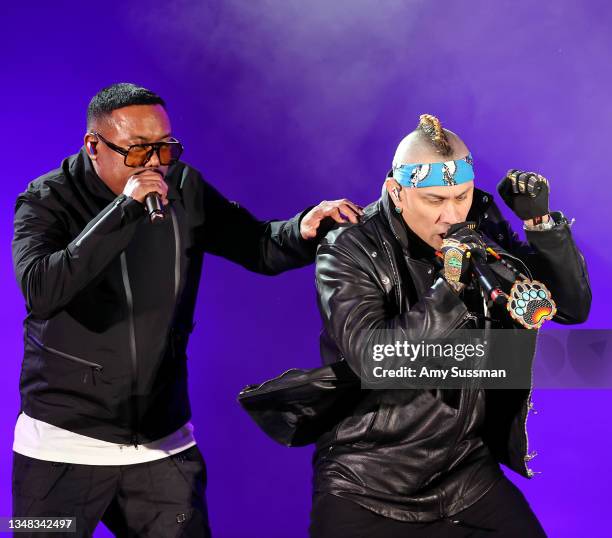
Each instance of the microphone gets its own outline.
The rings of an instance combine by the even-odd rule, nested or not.
[[[500,285],[492,271],[486,263],[481,263],[473,257],[470,257],[471,265],[472,269],[475,274],[482,289],[488,298],[498,305],[505,305],[507,301],[507,296],[501,289]]]
[[[164,220],[165,216],[164,209],[159,194],[156,192],[149,192],[145,197],[145,204],[147,211],[151,223],[153,223]]]

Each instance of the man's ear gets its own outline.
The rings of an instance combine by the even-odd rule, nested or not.
[[[385,187],[392,198],[397,202],[399,202],[399,193],[401,192],[402,188],[396,180],[392,177],[388,177],[385,181]]]
[[[84,137],[84,144],[87,152],[89,156],[92,160],[95,160],[97,155],[97,146],[98,142],[97,138],[94,134],[90,133],[86,133]]]

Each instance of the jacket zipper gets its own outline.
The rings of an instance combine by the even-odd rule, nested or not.
[[[280,375],[275,378],[267,380],[259,384],[249,385],[240,391],[239,396],[247,394],[255,389],[259,390],[264,387],[264,386],[273,382],[279,380],[288,374],[300,370],[296,368],[292,368],[287,370]],[[307,384],[309,383],[304,383]]]
[[[523,407],[527,407],[524,413],[523,428],[525,447],[523,457],[523,463],[526,474],[530,479],[535,474],[526,463],[535,457],[536,452],[532,455],[529,454],[529,440],[527,426],[529,412],[532,408],[532,404],[531,399],[533,391],[533,362],[535,355],[535,351],[537,348],[537,338],[539,333],[536,331],[536,342],[534,348],[534,352],[531,359],[532,365],[530,371],[530,386],[528,396],[526,402]],[[505,256],[518,262],[523,268],[528,277],[533,280],[533,277],[531,272],[525,263],[520,259],[504,251],[498,253],[502,256]]]
[[[537,453],[529,454],[529,440],[527,428],[527,424],[529,413],[529,411],[533,409],[533,405],[531,400],[533,389],[533,362],[537,346],[537,339],[539,332],[536,332],[536,342],[534,346],[534,351],[531,359],[530,378],[530,387],[527,399],[522,408],[526,407],[524,420],[523,422],[525,445],[524,453],[522,456],[526,474],[530,479],[535,473],[529,467],[527,464]]]
[[[85,239],[104,221],[105,221],[108,216],[126,199],[126,195],[121,194],[115,201],[112,207],[82,236],[75,244],[78,248],[84,239]]]
[[[181,250],[180,231],[178,226],[177,219],[174,209],[170,206],[170,211],[171,215],[174,234],[175,244],[175,270],[174,274],[175,282],[175,288],[174,292],[175,298],[175,302],[178,297],[180,286],[180,260]]]
[[[529,411],[532,407],[531,398],[533,390],[533,365],[530,370],[530,387],[526,403],[522,406],[527,408],[523,421],[523,428],[525,447],[523,457],[523,463],[527,476],[531,478],[535,473],[528,467],[527,462],[534,458],[536,453],[532,455],[529,454],[529,442],[527,426]],[[468,312],[458,320],[458,322],[453,326],[452,331],[463,325],[468,319],[477,319],[476,317]],[[537,347],[537,332],[536,334],[536,346],[534,346],[534,351],[531,358],[532,364],[535,354],[535,350]]]
[[[127,265],[127,258],[124,250],[120,256],[123,281],[128,309],[129,327],[129,337],[131,364],[132,368],[131,391],[131,426],[132,430],[131,441],[135,448],[138,448],[138,436],[137,432],[138,410],[136,398],[137,386],[137,360],[136,349],[135,326],[133,307],[133,297],[130,284]]]
[[[27,334],[27,338],[39,348],[52,354],[54,354],[66,359],[94,369],[99,372],[103,371],[103,366],[97,363],[92,362],[75,356],[55,349],[47,346],[43,344],[36,338],[30,334]]]
[[[92,384],[95,385],[96,381],[95,372],[101,373],[103,369],[103,366],[97,363],[92,362],[58,350],[46,346],[36,338],[28,333],[27,338],[36,346],[40,349],[65,359],[79,364],[92,369],[91,376]],[[82,383],[87,383],[87,373],[84,373],[82,379]]]
[[[478,321],[478,317],[470,312],[468,311],[463,314],[457,318],[457,319],[441,337],[441,338],[445,338],[450,335],[451,332],[462,327],[470,320]]]
[[[390,250],[386,242],[382,238],[381,240],[391,267],[395,286],[396,296],[398,303],[399,308],[399,312],[402,313],[403,309],[402,299],[401,294],[401,288],[399,280],[399,275],[393,262]]]
[[[131,427],[132,429],[131,442],[135,448],[138,448],[139,440],[137,432],[138,418],[138,407],[137,400],[135,399],[138,387],[137,382],[138,371],[134,313],[133,297],[131,289],[127,264],[127,257],[124,250],[120,256],[122,275],[128,309],[129,327],[129,335],[130,353],[132,370],[131,391]],[[176,216],[173,208],[170,208],[174,233],[175,243],[175,287],[174,291],[175,299],[177,298],[180,284],[180,236],[177,224]],[[120,204],[122,200],[115,203],[115,207]]]
[[[292,368],[285,371],[280,375],[272,379],[267,380],[259,384],[249,385],[240,391],[239,396],[243,396],[247,395],[255,390],[259,391],[267,385],[279,380],[291,373],[296,372],[301,372],[303,371],[297,368]],[[318,377],[317,382],[322,382],[336,379],[336,377],[332,375],[328,376],[319,378]],[[291,387],[301,387],[306,386],[312,383],[312,381],[303,381],[298,385],[294,385]],[[268,394],[268,392],[260,392],[260,395],[264,395]],[[345,360],[343,356],[340,360]]]

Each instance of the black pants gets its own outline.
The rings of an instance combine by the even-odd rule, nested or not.
[[[61,536],[79,538],[92,536],[95,527],[101,520],[118,537],[170,538],[175,537],[210,537],[205,495],[206,473],[204,462],[199,449],[195,446],[178,454],[148,463],[120,466],[77,465],[38,460],[14,453],[13,470],[13,515],[37,517],[76,517],[77,533],[20,533],[15,536],[39,538],[46,536],[54,538]]]
[[[523,495],[507,478],[502,477],[485,496],[473,505],[450,518],[428,523],[407,523],[383,517],[352,502],[333,495],[323,494],[315,496],[311,515],[310,538],[409,538],[413,537],[450,538],[543,538],[547,536]]]

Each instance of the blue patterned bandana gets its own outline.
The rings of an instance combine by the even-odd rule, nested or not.
[[[403,164],[393,169],[393,176],[399,184],[405,187],[415,187],[452,186],[468,182],[474,179],[473,160],[471,152],[467,156],[461,159],[425,164]]]

